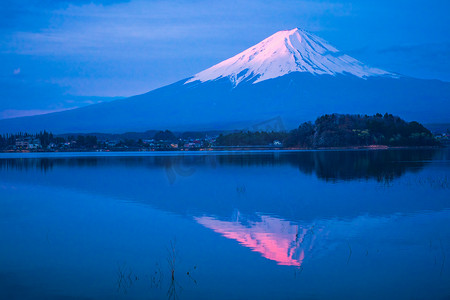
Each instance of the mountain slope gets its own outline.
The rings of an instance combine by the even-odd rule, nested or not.
[[[398,115],[407,120],[415,120],[427,123],[450,122],[450,83],[433,80],[414,79],[371,68],[339,52],[318,38],[298,30],[278,33],[238,55],[194,76],[144,94],[107,103],[102,103],[68,111],[37,116],[0,120],[0,133],[8,132],[49,130],[55,133],[76,132],[119,132],[168,129],[178,131],[203,130],[243,129],[279,116],[287,129],[294,128],[304,121],[313,120],[323,113],[353,113],[370,114],[387,112]],[[249,53],[256,53],[252,60]]]

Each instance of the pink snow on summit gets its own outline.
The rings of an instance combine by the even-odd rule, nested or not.
[[[395,75],[384,70],[368,67],[361,62],[347,55],[342,53],[322,39],[306,31],[296,28],[292,30],[280,31],[244,51],[239,54],[209,68],[195,75],[185,83],[199,81],[203,82],[223,78],[229,78],[236,85],[244,81],[251,80],[255,83],[285,75],[292,72],[306,72],[317,75],[323,75],[350,74],[362,78],[366,78],[372,76],[388,76],[395,77]]]

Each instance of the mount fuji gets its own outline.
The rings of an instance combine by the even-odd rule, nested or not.
[[[318,75],[323,75],[350,74],[362,78],[366,78],[372,76],[388,76],[395,77],[391,73],[378,69],[368,67],[350,56],[340,53],[337,49],[318,37],[297,28],[289,31],[280,31],[245,51],[210,68],[197,74],[185,83],[199,81],[203,82],[227,77],[235,86],[244,81],[252,81],[256,83],[275,78],[294,72],[303,72]]]
[[[429,123],[450,122],[450,83],[437,80],[417,79],[371,67],[339,51],[321,38],[300,29],[295,29],[276,33],[244,51],[191,77],[141,95],[66,111],[36,116],[0,120],[0,132],[33,132],[46,129],[55,133],[80,132],[119,132],[167,129],[179,131],[243,129],[276,117],[281,120],[287,130],[296,127],[303,121],[313,120],[321,114],[332,113],[374,114],[388,112],[406,119]]]

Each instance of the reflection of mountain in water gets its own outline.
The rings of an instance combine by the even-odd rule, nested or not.
[[[300,266],[311,256],[323,250],[324,233],[330,233],[330,224],[336,225],[335,229],[350,219],[360,226],[361,217],[377,218],[401,214],[405,215],[423,211],[440,211],[448,208],[448,190],[430,190],[429,186],[403,186],[395,184],[398,178],[408,173],[421,171],[420,177],[448,172],[448,149],[438,150],[355,151],[268,152],[255,154],[231,153],[164,156],[119,156],[0,159],[0,181],[3,186],[47,186],[51,188],[62,188],[61,193],[68,189],[108,198],[142,203],[164,211],[195,219],[200,224],[259,253],[264,257],[283,265]],[[379,184],[373,180],[392,181],[392,185]],[[229,218],[236,211],[242,212],[236,218]]]
[[[191,174],[193,169],[200,167],[213,167],[230,165],[243,167],[250,166],[291,165],[299,169],[304,174],[315,174],[318,178],[328,181],[340,180],[373,179],[380,181],[390,181],[401,176],[407,172],[416,172],[423,168],[426,163],[434,159],[443,159],[437,156],[447,155],[445,151],[429,150],[396,150],[374,151],[315,151],[275,153],[241,154],[212,153],[203,155],[151,156],[130,156],[118,157],[112,156],[57,158],[44,158],[0,159],[0,169],[39,169],[46,172],[55,166],[82,167],[92,167],[110,165],[144,166],[150,168],[165,168],[185,177],[184,173]]]
[[[311,251],[315,237],[313,231],[312,226],[309,228],[303,228],[290,222],[275,217],[262,215],[259,221],[250,221],[238,219],[234,221],[223,221],[212,217],[204,216],[194,218],[198,223],[218,233],[227,238],[238,241],[242,245],[249,248],[253,251],[260,253],[265,258],[275,261],[280,265],[295,266],[301,266],[305,256],[305,251]]]
[[[394,185],[374,184],[373,180],[388,180],[419,170],[425,177],[435,173],[437,165],[443,168],[440,174],[448,170],[449,164],[432,162],[436,160],[448,161],[448,149],[429,150],[349,151],[269,152],[248,154],[238,153],[216,153],[185,155],[178,153],[172,156],[161,153],[144,156],[140,154],[113,154],[117,156],[0,159],[0,183],[9,184],[40,185],[74,190],[124,200],[148,204],[156,208],[182,215],[212,215],[224,219],[237,209],[248,216],[255,213],[274,214],[287,220],[307,222],[325,218],[353,218],[364,214],[381,215],[416,212],[422,210],[440,210],[449,206],[445,191],[435,192],[429,201],[422,201],[429,191],[418,186],[402,186]],[[326,181],[343,180],[347,181],[330,184]],[[368,182],[358,182],[362,177]]]

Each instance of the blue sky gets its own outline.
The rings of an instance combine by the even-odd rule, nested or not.
[[[294,1],[251,0],[241,1],[209,1],[199,0],[151,1],[133,0],[125,1],[103,0],[84,1],[18,0],[1,0],[0,5],[0,118],[55,111],[143,93],[190,76],[253,45],[277,31],[301,27],[325,39],[342,51],[372,66],[416,77],[450,81],[450,23],[448,19],[450,0],[423,0]]]

